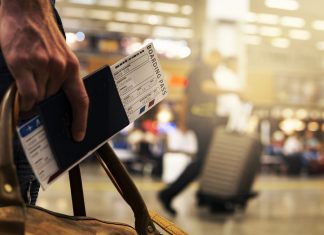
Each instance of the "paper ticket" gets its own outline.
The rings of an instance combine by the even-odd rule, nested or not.
[[[34,173],[41,185],[43,189],[46,189],[50,178],[60,170],[56,162],[53,154],[50,148],[43,125],[41,123],[39,116],[37,116],[32,119],[17,128],[18,134],[20,138],[21,143],[25,153]]]
[[[110,66],[112,74],[125,110],[128,116],[129,121],[132,122],[135,120],[167,96],[167,88],[157,55],[155,51],[152,42],[138,51]]]

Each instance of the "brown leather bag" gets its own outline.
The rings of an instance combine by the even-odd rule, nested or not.
[[[169,234],[179,235],[187,234],[172,223],[153,212],[148,212],[147,208],[144,201],[134,183],[121,163],[108,144],[103,145],[96,153],[97,158],[103,167],[121,195],[133,210],[135,218],[135,228],[127,224],[103,221],[94,218],[86,217],[80,171],[78,166],[74,168],[69,172],[74,216],[70,216],[57,213],[35,206],[26,206],[23,201],[21,196],[13,158],[13,136],[18,110],[18,105],[14,104],[16,99],[16,87],[14,85],[9,88],[2,101],[0,109],[0,216],[0,235],[6,234],[23,234],[34,235],[53,234],[58,235],[62,234],[67,235],[82,234],[115,235],[119,234],[130,235],[138,234],[143,235],[153,235],[162,234],[156,228],[155,223]]]

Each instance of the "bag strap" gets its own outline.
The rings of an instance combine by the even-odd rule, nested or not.
[[[140,234],[152,234],[157,235],[161,234],[155,227],[154,223],[151,219],[145,203],[135,184],[129,175],[125,168],[116,155],[108,143],[107,143],[100,147],[97,151],[97,158],[114,184],[121,195],[131,208],[133,210],[135,218],[135,227],[136,231]]]
[[[114,152],[108,144],[104,144],[95,154],[95,155],[109,177],[120,194],[123,198],[130,206],[134,213],[135,219],[135,227],[136,231],[140,234],[147,234],[158,235],[160,234],[155,227],[151,219],[145,203],[138,190],[136,186]],[[69,176],[71,193],[74,215],[77,216],[86,216],[84,197],[83,196],[82,181],[79,166],[76,166],[69,171]]]
[[[14,162],[13,145],[13,139],[14,117],[14,104],[16,97],[16,88],[13,84],[7,91],[4,96],[1,104],[0,111],[0,143],[2,147],[0,149],[0,204],[4,206],[11,205],[15,205],[22,206],[24,203],[21,194],[17,176]]]
[[[147,207],[143,199],[134,182],[131,178],[124,166],[114,152],[111,147],[107,142],[106,144],[99,148],[95,154],[98,160],[102,166],[113,183],[120,194],[133,210],[135,217],[135,228],[139,234],[162,234],[155,228],[154,223],[155,223],[168,233],[172,235],[187,235],[187,233],[165,218],[162,217],[153,211],[148,211]]]
[[[187,233],[185,232],[176,225],[175,224],[171,222],[167,219],[161,216],[157,213],[154,211],[149,211],[150,218],[158,225],[162,228],[167,232],[172,235],[187,235]]]
[[[18,98],[16,96],[16,86],[12,84],[3,97],[0,108],[0,157],[0,207],[14,206],[16,212],[14,216],[10,216],[3,221],[0,221],[0,234],[24,234],[25,226],[25,209],[23,200],[21,195],[16,169],[14,162],[13,145],[13,131],[15,124],[15,117],[18,117],[17,105],[13,104],[18,102]]]
[[[132,209],[135,215],[135,226],[137,231],[141,234],[160,234],[160,232],[155,228],[154,223],[155,223],[168,233],[172,235],[187,235],[187,233],[165,218],[153,211],[148,211],[145,203],[134,182],[129,175],[126,169],[107,142],[105,145],[98,149],[95,155],[120,194],[124,199],[128,203]]]
[[[73,212],[75,216],[86,216],[85,202],[84,197],[82,182],[81,174],[79,165],[74,166],[69,172],[69,176],[70,188],[72,203],[73,208]]]

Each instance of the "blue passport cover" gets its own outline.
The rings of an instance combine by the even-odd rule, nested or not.
[[[63,91],[62,91],[39,104],[39,113],[43,123],[50,146],[56,159],[58,165],[61,170],[65,170],[78,161],[94,149],[107,140],[116,133],[128,125],[129,121],[121,101],[109,66],[106,66],[88,75],[84,80],[85,87],[87,91],[90,101],[88,117],[88,122],[86,136],[82,142],[76,142],[72,139],[71,132],[71,126],[72,116],[71,107],[69,102]]]

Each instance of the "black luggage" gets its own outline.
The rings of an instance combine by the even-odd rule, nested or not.
[[[224,127],[215,130],[206,158],[206,159],[202,172],[197,195],[199,205],[208,205],[212,211],[230,212],[234,212],[236,208],[240,207],[245,208],[248,199],[249,199],[257,194],[251,191],[251,187],[258,169],[262,147],[260,142],[257,137],[252,135],[226,131]]]

